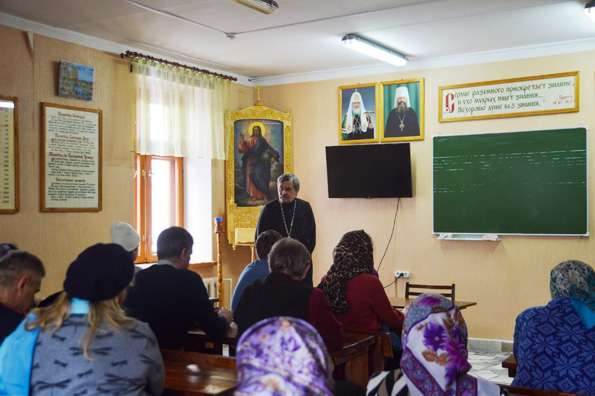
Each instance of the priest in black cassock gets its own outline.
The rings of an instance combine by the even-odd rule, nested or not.
[[[315,247],[316,241],[316,228],[314,216],[311,206],[307,201],[297,198],[300,187],[299,179],[294,175],[290,173],[286,173],[277,178],[278,200],[274,200],[265,205],[261,212],[258,222],[256,232],[256,236],[265,231],[270,230],[274,230],[280,233],[284,237],[290,237],[299,241],[305,245],[308,250],[312,253]],[[304,281],[311,286],[313,285],[313,273],[311,265],[309,271]]]
[[[408,88],[404,86],[401,86],[396,89],[394,107],[390,112],[386,123],[384,135],[386,137],[401,137],[420,136],[420,130],[418,117],[414,109],[411,107]]]

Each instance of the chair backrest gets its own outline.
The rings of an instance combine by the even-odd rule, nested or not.
[[[434,290],[438,290],[438,293],[446,297],[450,298],[453,303],[455,303],[455,284],[447,285],[430,285],[414,284],[407,282],[406,283],[405,298],[409,299],[412,296],[418,296],[425,293],[422,291],[415,291],[418,290]]]

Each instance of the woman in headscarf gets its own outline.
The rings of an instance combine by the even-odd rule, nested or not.
[[[33,396],[80,395],[103,393],[127,396],[161,395],[163,389],[164,375],[163,362],[155,336],[148,325],[127,317],[120,306],[134,273],[134,267],[131,255],[121,246],[114,244],[96,244],[83,251],[69,266],[64,284],[64,291],[53,304],[48,307],[34,310],[5,341],[0,348],[0,395],[29,395]]]
[[[243,334],[238,343],[236,356],[238,376],[238,385],[234,395],[239,396],[249,395],[274,396],[286,395],[299,396],[315,395],[324,396],[333,395],[333,386],[332,374],[333,366],[322,339],[313,327],[305,321],[296,318],[286,317],[273,317],[259,322],[251,327]]]
[[[400,349],[398,335],[401,331],[403,320],[403,316],[400,312],[393,309],[374,268],[373,251],[373,245],[370,237],[363,229],[346,233],[335,248],[333,254],[333,264],[319,286],[325,294],[335,315],[346,331],[373,333],[377,332],[384,327],[388,327],[394,334],[393,343],[397,356]]]
[[[401,360],[401,367],[409,394],[415,396],[461,395],[468,396],[480,395],[485,396],[500,395],[500,388],[496,385],[468,374],[471,366],[468,360],[467,340],[468,336],[465,322],[460,312],[452,302],[444,296],[432,294],[422,294],[408,307],[403,330],[403,354]]]
[[[546,306],[530,308],[517,316],[514,340],[514,352],[517,362],[517,373],[512,385],[562,392],[595,395],[595,273],[592,267],[583,262],[573,260],[563,262],[552,269],[550,276],[550,290],[552,299]]]

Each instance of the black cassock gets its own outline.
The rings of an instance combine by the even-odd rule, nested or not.
[[[297,198],[294,202],[283,204],[283,212],[285,215],[285,221],[287,225],[287,229],[290,229],[292,220],[295,201],[295,217],[293,226],[290,236],[304,244],[311,254],[316,246],[316,226],[313,212],[310,204],[306,201]],[[265,205],[262,210],[258,222],[256,232],[256,236],[265,231],[270,230],[274,230],[280,233],[284,237],[289,237],[282,218],[281,204],[279,200],[274,200]],[[304,281],[311,286],[313,285],[312,274],[313,272],[311,267]]]
[[[417,136],[420,134],[419,124],[417,116],[415,112],[412,108],[408,108],[404,115],[397,112],[397,109],[392,109],[389,115],[384,133],[384,137],[394,137]],[[403,130],[400,129],[401,119],[404,126]]]

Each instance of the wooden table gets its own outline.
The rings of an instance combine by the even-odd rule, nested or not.
[[[502,362],[502,367],[507,369],[508,371],[508,376],[512,378],[516,376],[517,367],[517,363],[514,355],[512,353],[510,356],[503,361]]]
[[[400,297],[389,297],[389,300],[393,308],[403,309],[416,299],[408,299]],[[455,305],[461,310],[477,305],[477,302],[461,301],[455,301]]]
[[[185,396],[222,395],[232,395],[236,386],[237,380],[235,359],[227,357],[190,352],[162,350],[165,368],[165,387],[166,389],[175,391]],[[201,370],[197,372],[192,371],[189,367],[190,364],[195,364]]]

